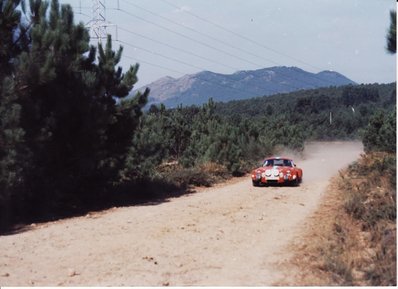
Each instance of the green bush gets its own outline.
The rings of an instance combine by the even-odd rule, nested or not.
[[[396,152],[396,110],[387,114],[386,112],[380,111],[376,112],[370,120],[369,124],[364,133],[363,140],[364,147],[366,152],[375,151]]]

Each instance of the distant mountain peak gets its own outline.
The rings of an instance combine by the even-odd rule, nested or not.
[[[259,96],[265,96],[280,93],[285,93],[303,89],[354,84],[356,83],[338,72],[327,70],[316,73],[308,72],[298,67],[274,66],[275,67],[264,68],[256,70],[244,70],[238,71],[232,74],[221,74],[208,71],[204,71],[194,74],[185,75],[179,78],[175,78],[168,76],[162,78],[147,85],[151,90],[149,100],[149,104],[165,103],[166,107],[176,107],[181,104],[184,105],[199,105],[207,102],[210,97],[217,102],[224,102],[232,100],[246,99]]]

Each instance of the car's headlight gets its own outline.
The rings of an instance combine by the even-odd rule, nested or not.
[[[280,176],[281,178],[284,176],[283,172],[280,172],[279,174],[279,178]]]

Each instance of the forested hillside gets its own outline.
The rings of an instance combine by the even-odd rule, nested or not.
[[[325,140],[330,139],[361,138],[361,130],[365,127],[376,110],[387,111],[395,110],[396,96],[395,83],[389,84],[375,84],[322,88],[310,90],[303,90],[296,92],[246,100],[217,104],[216,113],[233,121],[251,119],[253,127],[263,126],[265,130],[275,122],[284,127],[296,126],[306,140]]]
[[[330,140],[361,139],[370,120],[374,114],[390,117],[395,111],[395,83],[337,87],[307,90],[292,93],[225,103],[215,103],[211,100],[201,107],[180,108],[167,110],[164,106],[151,106],[150,111],[141,118],[140,128],[133,142],[133,148],[130,152],[129,173],[135,175],[142,173],[152,176],[157,174],[156,166],[172,161],[186,168],[192,168],[208,163],[216,163],[232,174],[244,173],[259,160],[269,154],[277,152],[279,148],[283,147],[299,151],[303,149],[305,141],[314,140]],[[391,137],[392,145],[396,142]]]

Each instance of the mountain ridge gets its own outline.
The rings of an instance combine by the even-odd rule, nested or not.
[[[210,97],[217,102],[225,102],[233,100],[246,99],[261,96],[267,96],[280,93],[285,93],[305,89],[353,84],[355,85],[356,83],[338,72],[327,70],[316,73],[309,72],[297,67],[275,66],[254,70],[245,70],[237,71],[231,74],[222,74],[209,71],[202,71],[195,74],[188,74],[179,78],[175,78],[168,76],[161,78],[137,90],[142,90],[146,87],[151,88],[148,105],[163,103],[166,107],[171,108],[176,107],[180,104],[184,106],[195,105],[199,105],[207,102]]]

